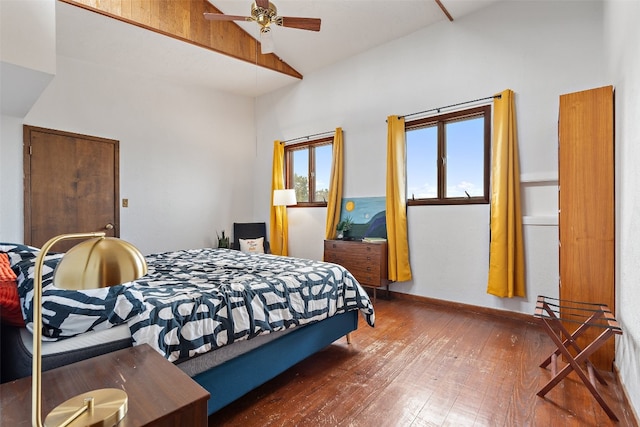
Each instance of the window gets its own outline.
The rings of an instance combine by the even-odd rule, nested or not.
[[[295,189],[298,206],[326,206],[329,190],[333,148],[333,136],[300,143],[297,143],[285,146],[285,187]]]
[[[406,144],[407,199],[409,205],[436,204],[466,204],[489,203],[490,128],[491,106],[484,106],[471,109],[405,122]]]

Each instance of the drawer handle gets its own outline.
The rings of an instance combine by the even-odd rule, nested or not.
[[[367,256],[367,261],[371,261],[371,257]]]
[[[371,247],[368,246],[366,247],[367,251],[371,251]]]
[[[371,271],[371,267],[367,267],[367,271],[370,272]]]

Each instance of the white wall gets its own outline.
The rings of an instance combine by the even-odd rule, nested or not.
[[[1,200],[0,207],[0,242],[23,242],[23,219],[22,214],[23,210],[22,161],[22,118],[0,115],[0,196]]]
[[[640,416],[640,311],[637,306],[640,301],[640,201],[640,170],[637,165],[640,160],[640,124],[638,120],[640,113],[640,28],[637,24],[637,18],[640,14],[640,1],[608,0],[605,9],[605,32],[608,36],[607,41],[608,62],[612,80],[615,85],[616,132],[616,254],[617,258],[616,279],[616,316],[620,322],[624,333],[617,339],[615,363],[632,405],[636,408],[636,416]]]
[[[508,88],[515,90],[524,196],[525,234],[527,270],[527,298],[502,299],[486,294],[489,205],[409,207],[408,212],[413,281],[391,285],[394,290],[417,295],[531,314],[537,294],[558,295],[557,206],[557,122],[559,95],[608,84],[604,64],[602,2],[555,2],[519,1],[498,4],[453,22],[444,22],[306,76],[302,82],[259,99],[257,113],[260,156],[270,159],[273,139],[286,139],[331,130],[337,126],[344,128],[345,154],[345,197],[383,196],[385,191],[386,117],[393,114],[406,114],[492,95]],[[289,208],[290,255],[318,259],[322,257],[325,210]],[[268,206],[270,163],[265,161],[258,164],[256,207]]]
[[[20,122],[54,76],[56,67],[55,48],[55,0],[1,0],[0,6],[0,187],[1,202],[0,207],[0,241],[5,237],[14,241],[17,231],[13,228],[15,208],[22,203],[22,185],[16,186],[16,182],[22,183],[21,159],[22,155],[22,144],[5,144],[1,141],[21,141],[22,133],[20,129]],[[3,226],[7,222],[11,222],[13,226],[5,231]]]
[[[55,8],[55,0],[1,0],[0,6],[0,94],[1,114],[16,117],[23,117],[50,81],[55,73],[56,63]]]
[[[24,119],[24,124],[120,140],[120,196],[129,199],[129,208],[121,208],[121,237],[137,245],[143,253],[216,245],[216,231],[230,231],[233,221],[250,220],[253,209],[253,168],[256,160],[253,100],[192,86],[179,84],[146,75],[138,75],[98,66],[59,56],[56,76]],[[22,122],[3,119],[2,141],[3,167],[2,194],[10,196],[11,208],[3,206],[0,234],[2,240],[22,241],[23,232],[22,181]],[[4,164],[12,165],[5,172]],[[5,181],[4,174],[12,175]]]
[[[47,72],[51,74],[55,73],[56,58],[55,16],[55,0],[1,0],[0,5],[0,28],[1,42],[0,57],[2,61],[39,71]]]

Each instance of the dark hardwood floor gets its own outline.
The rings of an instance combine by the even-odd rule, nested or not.
[[[209,417],[209,426],[510,426],[638,426],[613,373],[602,373],[610,385],[597,387],[620,420],[619,424],[612,422],[574,372],[542,398],[535,395],[551,377],[551,373],[538,366],[555,348],[551,340],[537,324],[435,306],[421,302],[378,298],[376,305],[376,327],[371,329],[362,320],[349,346],[343,338]]]

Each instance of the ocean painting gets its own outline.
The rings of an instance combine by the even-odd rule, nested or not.
[[[376,237],[387,238],[386,223],[386,197],[363,197],[361,198],[343,198],[341,209],[341,221],[349,217],[354,223],[349,236],[354,239],[361,239],[365,237]]]

